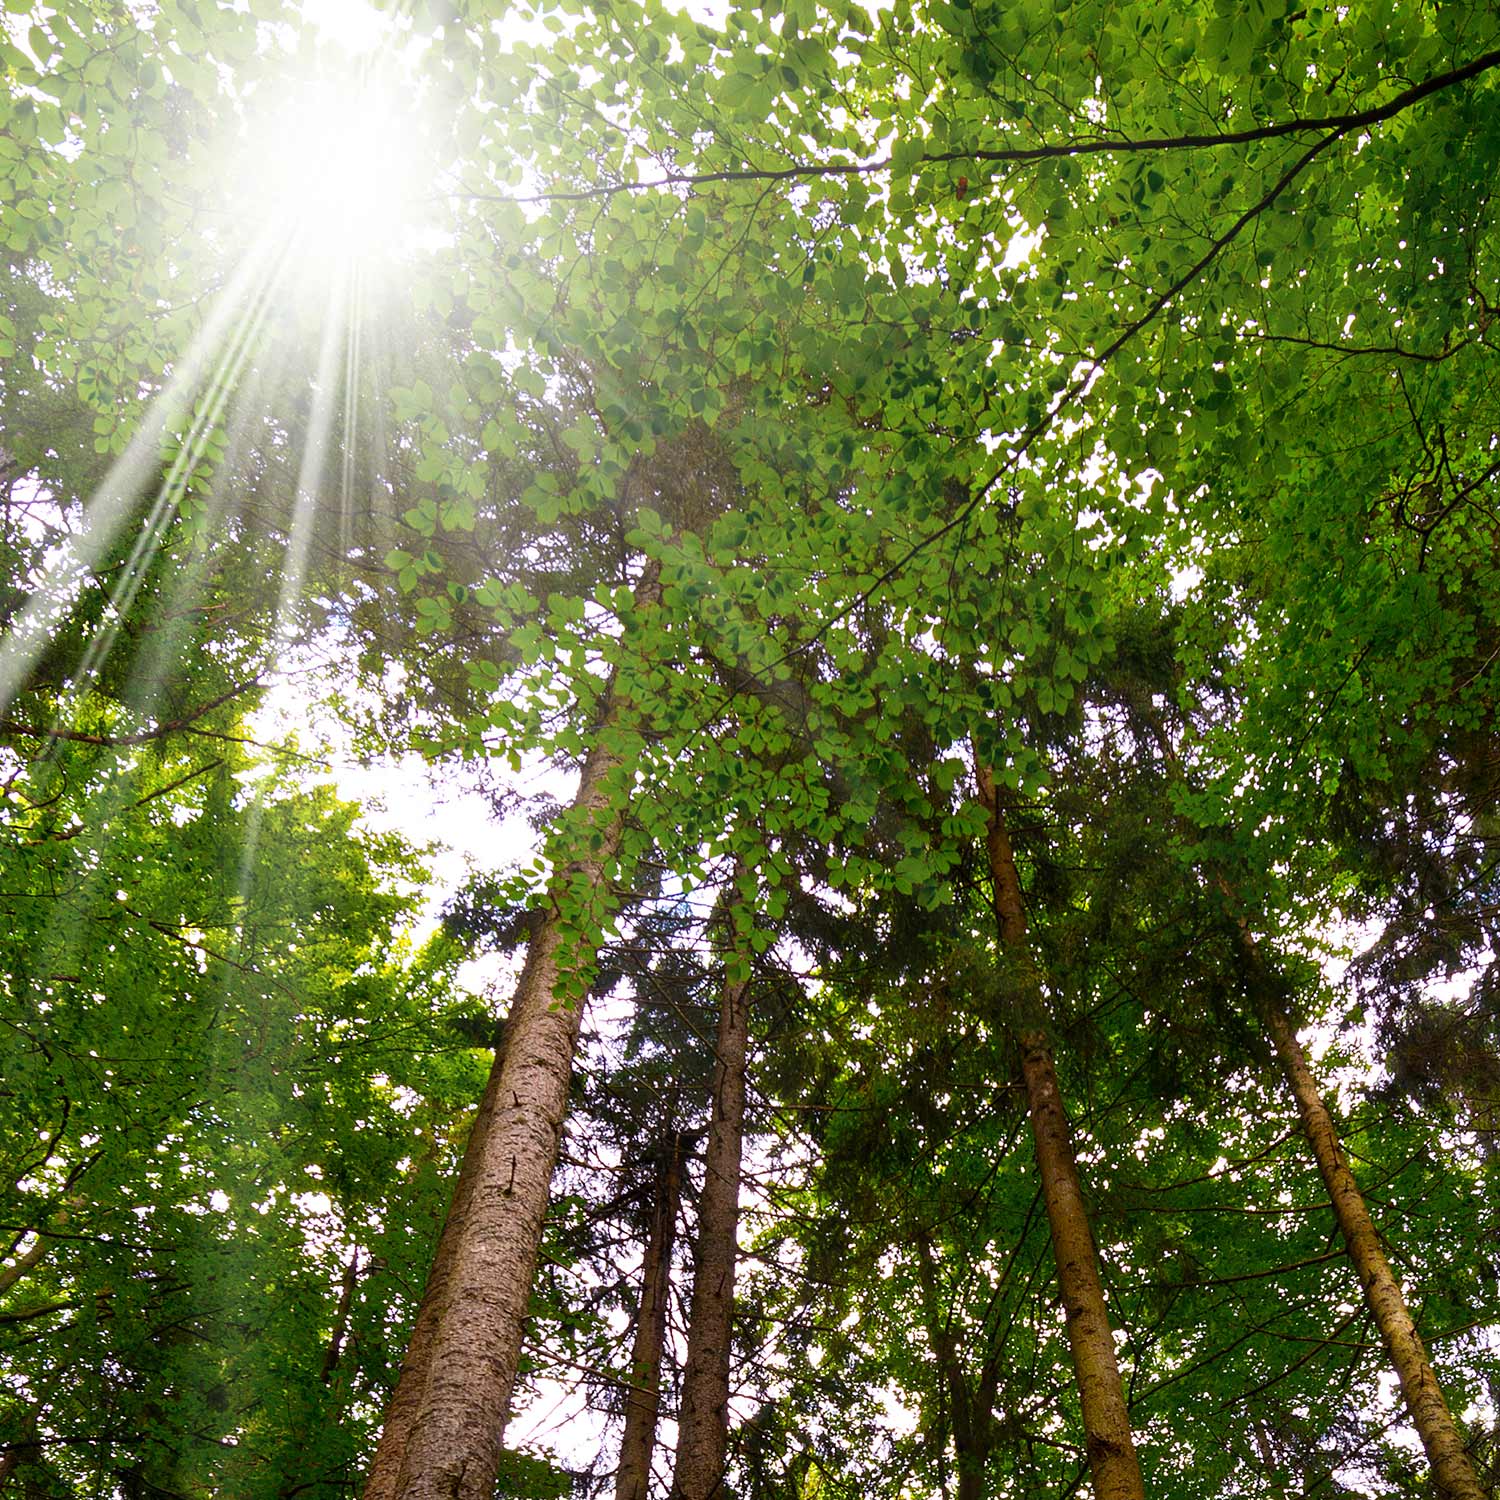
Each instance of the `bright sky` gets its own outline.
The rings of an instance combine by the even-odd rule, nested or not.
[[[530,859],[540,841],[522,815],[497,820],[472,774],[451,765],[433,766],[415,752],[364,763],[354,752],[348,727],[320,702],[326,679],[306,675],[293,666],[273,688],[264,707],[254,718],[256,737],[275,745],[294,735],[301,753],[321,756],[327,767],[312,768],[311,781],[333,781],[342,796],[361,805],[365,825],[377,831],[397,833],[416,846],[432,846],[426,860],[431,872],[425,918],[415,934],[420,941],[434,930],[443,904],[459,889],[470,872],[497,873]],[[481,994],[504,980],[505,965],[486,960],[466,966],[463,981]],[[546,770],[517,778],[518,788],[527,794],[545,791],[556,797],[567,795],[567,778]],[[508,997],[508,987],[491,998],[503,1003]]]
[[[378,11],[365,0],[304,0],[301,6],[302,14],[330,39],[356,54],[370,51],[391,35],[395,28],[395,15],[390,11]]]

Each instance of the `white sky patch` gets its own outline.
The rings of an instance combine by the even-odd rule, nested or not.
[[[396,31],[395,16],[391,11],[378,11],[364,0],[303,0],[300,13],[325,37],[353,55],[367,54],[388,41]]]
[[[391,204],[410,194],[419,166],[412,150],[413,122],[403,117],[397,90],[371,83],[330,88],[326,83],[304,90],[279,110],[269,152],[280,210],[293,224],[299,244],[315,255],[356,251],[390,231]]]
[[[1040,248],[1045,236],[1045,226],[1033,229],[1024,228],[1017,231],[1008,242],[1004,256],[1000,264],[1001,268],[1013,270],[1025,267]]]
[[[1171,597],[1174,603],[1180,603],[1187,599],[1204,580],[1203,570],[1194,565],[1189,566],[1173,569],[1170,584]]]
[[[424,942],[437,928],[443,907],[472,874],[502,874],[537,857],[544,841],[522,812],[500,819],[473,776],[449,765],[434,765],[413,752],[364,763],[354,751],[349,727],[318,702],[319,685],[293,665],[273,687],[253,720],[252,735],[264,744],[277,745],[294,739],[299,753],[319,756],[321,763],[307,768],[308,783],[332,782],[341,796],[361,806],[360,825],[375,832],[394,833],[421,849],[430,877],[425,886],[422,913],[411,935],[416,943]],[[504,956],[491,955],[466,963],[459,972],[460,984],[502,1008],[508,1001],[514,965]],[[568,778],[548,766],[521,777],[524,791],[567,800]]]

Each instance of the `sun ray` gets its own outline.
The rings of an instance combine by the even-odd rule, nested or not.
[[[273,276],[258,294],[255,305],[233,334],[225,359],[214,371],[197,411],[142,524],[141,531],[121,571],[121,578],[110,596],[110,616],[95,633],[73,678],[72,694],[84,692],[96,678],[146,578],[148,562],[160,546],[166,528],[178,510],[208,435],[216,428],[264,328],[279,278]]]
[[[348,321],[345,350],[344,387],[345,395],[343,439],[340,476],[340,542],[342,554],[347,557],[353,549],[353,489],[360,438],[359,422],[363,311],[364,307],[364,279],[361,268],[357,266],[352,271],[354,311]]]
[[[293,646],[296,612],[301,595],[318,507],[318,491],[327,459],[338,400],[339,353],[347,321],[348,279],[339,281],[338,293],[324,320],[307,429],[295,484],[293,518],[287,544],[272,637],[272,649],[278,656]],[[240,853],[238,886],[241,902],[247,899],[254,876],[264,812],[264,789],[257,787],[247,816],[244,845]]]
[[[235,381],[235,399],[228,423],[228,442],[210,481],[205,511],[195,524],[205,536],[219,535],[233,507],[243,499],[246,458],[253,432],[262,427],[267,407],[261,396],[271,377],[272,361],[264,357],[251,366],[247,375]],[[181,643],[172,631],[157,629],[150,634],[150,645],[133,667],[124,695],[137,713],[151,716],[162,693],[170,681]],[[172,612],[190,610],[200,595],[219,554],[212,546],[190,548],[186,563],[175,577],[172,594]]]
[[[296,606],[301,596],[318,508],[318,498],[333,433],[340,386],[340,348],[348,318],[349,282],[342,278],[324,320],[307,429],[295,484],[293,521],[288,541],[274,631],[277,646],[290,645]]]
[[[187,417],[205,383],[211,387],[228,364],[237,360],[246,323],[256,324],[265,311],[267,289],[285,255],[266,234],[243,261],[159,395],[148,406],[124,453],[115,461],[86,508],[82,526],[46,565],[33,593],[0,640],[0,714],[6,710],[24,686],[53,633],[75,604],[79,581],[100,563],[129,521],[158,466],[164,441]]]

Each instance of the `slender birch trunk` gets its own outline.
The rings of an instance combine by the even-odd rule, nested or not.
[[[1033,1136],[1058,1273],[1059,1286],[1082,1411],[1086,1448],[1096,1500],[1144,1500],[1144,1489],[1098,1269],[1097,1255],[1082,1191],[1045,1020],[1045,999],[1027,937],[1024,903],[1000,796],[989,769],[978,767],[979,791],[989,815],[986,845],[995,894],[995,908],[1001,946],[1013,956],[1024,978],[1026,1011],[1019,1035]]]
[[[625,1403],[625,1423],[615,1490],[616,1500],[647,1500],[660,1398],[660,1375],[665,1342],[667,1308],[671,1282],[671,1264],[681,1193],[684,1140],[681,1130],[673,1130],[665,1160],[661,1163],[642,1270],[642,1288],[633,1342],[630,1381]]]
[[[1443,1500],[1487,1500],[1385,1252],[1291,1019],[1276,997],[1275,987],[1252,936],[1241,922],[1238,926],[1240,951],[1252,976],[1262,1012],[1278,1060],[1297,1104],[1300,1120],[1327,1191],[1350,1258],[1396,1374]]]
[[[1303,1129],[1329,1196],[1348,1253],[1398,1379],[1443,1500],[1487,1500],[1383,1248],[1316,1081],[1259,946],[1245,918],[1238,893],[1222,869],[1210,869],[1211,877],[1223,898],[1234,925],[1237,944],[1281,1069],[1295,1100]],[[1171,772],[1180,781],[1185,780],[1180,762],[1159,715],[1144,714]]]
[[[671,1489],[672,1500],[709,1500],[722,1495],[727,1436],[732,1316],[735,1278],[750,1006],[748,980],[726,979],[717,1031],[711,1121],[705,1156],[705,1178],[700,1200],[694,1276],[675,1465]]]

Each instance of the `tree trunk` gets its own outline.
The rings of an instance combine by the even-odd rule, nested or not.
[[[6,1293],[29,1273],[46,1255],[51,1247],[51,1242],[44,1234],[38,1233],[32,1245],[9,1266],[0,1267],[0,1295]]]
[[[1028,1030],[1019,1037],[1035,1145],[1058,1271],[1060,1292],[1081,1402],[1088,1458],[1097,1500],[1143,1500],[1144,1490],[1097,1265],[1097,1256],[1072,1149],[1050,1044],[1045,1030]]]
[[[446,1295],[452,1263],[485,1147],[485,1139],[498,1093],[498,1079],[504,1053],[499,1049],[469,1135],[454,1194],[442,1229],[395,1390],[388,1405],[379,1443],[363,1491],[363,1500],[395,1500],[406,1447],[424,1396],[432,1351]]]
[[[326,1349],[320,1377],[325,1385],[331,1384],[340,1362],[348,1329],[354,1296],[357,1288],[359,1269],[359,1252],[356,1246],[345,1269],[342,1279],[334,1326]]]
[[[28,1412],[13,1441],[0,1451],[0,1491],[6,1490],[12,1479],[21,1478],[24,1488],[29,1489],[20,1473],[22,1466],[38,1462],[42,1457],[42,1447],[36,1436],[39,1408],[34,1404]]]
[[[979,1457],[977,1468],[972,1463],[966,1467],[964,1456],[960,1453],[957,1468],[958,1481],[957,1500],[983,1500],[987,1492],[986,1487],[983,1459]],[[978,1456],[970,1454],[971,1460]]]
[[[986,1491],[986,1471],[994,1434],[993,1408],[998,1380],[998,1361],[989,1359],[972,1388],[947,1319],[944,1318],[937,1280],[937,1262],[930,1236],[925,1228],[918,1228],[913,1237],[918,1253],[918,1270],[926,1329],[948,1391],[958,1480],[958,1500],[981,1500]]]
[[[989,769],[978,766],[979,793],[990,814],[986,840],[1001,946],[1017,961],[1024,990],[1024,1016],[1019,1036],[1030,1118],[1058,1273],[1059,1287],[1080,1398],[1087,1452],[1096,1500],[1144,1500],[1144,1489],[1098,1269],[1097,1255],[1079,1179],[1045,1020],[1045,997],[1027,938],[1024,903],[999,793]]]
[[[1222,868],[1209,867],[1208,874],[1223,898],[1235,931],[1236,941],[1280,1065],[1295,1098],[1301,1123],[1329,1195],[1347,1250],[1395,1371],[1436,1481],[1441,1500],[1486,1500],[1396,1279],[1389,1264],[1355,1178],[1344,1155],[1335,1128],[1261,950],[1245,918],[1239,894]],[[1136,707],[1151,730],[1174,777],[1186,784],[1181,763],[1159,713]]]
[[[670,1291],[672,1254],[681,1193],[683,1133],[674,1129],[659,1175],[642,1270],[642,1289],[633,1345],[630,1382],[625,1401],[625,1423],[615,1490],[616,1500],[647,1500],[660,1396],[660,1373],[665,1341],[667,1305]]]
[[[672,1500],[709,1500],[722,1494],[727,1437],[732,1315],[737,1252],[740,1178],[748,1045],[749,980],[726,979],[717,1033],[711,1120],[705,1159],[705,1178],[700,1200],[694,1276],[675,1465],[671,1490]]]
[[[19,1441],[0,1451],[0,1489],[4,1489],[21,1465],[31,1455],[37,1451],[38,1445],[31,1441]]]
[[[580,927],[581,907],[603,904],[607,867],[619,847],[624,824],[606,785],[623,762],[600,741],[585,762],[573,807],[576,856],[559,864],[554,877],[552,906],[532,936],[506,1033],[505,1046],[486,1091],[492,1114],[474,1156],[473,1182],[449,1263],[431,1342],[422,1397],[408,1435],[395,1493],[402,1500],[492,1500],[549,1190],[561,1138],[593,944]],[[599,926],[598,910],[584,919]]]
[[[1369,1307],[1399,1379],[1405,1400],[1433,1471],[1439,1494],[1447,1500],[1486,1500],[1460,1434],[1448,1408],[1425,1349],[1340,1144],[1333,1120],[1322,1098],[1290,1018],[1263,987],[1263,1010],[1274,1048],[1296,1100],[1301,1122],[1334,1208],[1335,1215]],[[1251,962],[1260,969],[1259,954]]]
[[[320,1381],[330,1391],[321,1419],[315,1422],[299,1421],[289,1433],[282,1465],[282,1479],[276,1491],[278,1500],[292,1500],[317,1488],[324,1471],[319,1447],[324,1425],[341,1419],[348,1383],[339,1373],[349,1334],[349,1326],[360,1273],[360,1252],[356,1245],[343,1271],[334,1322],[320,1369]]]

